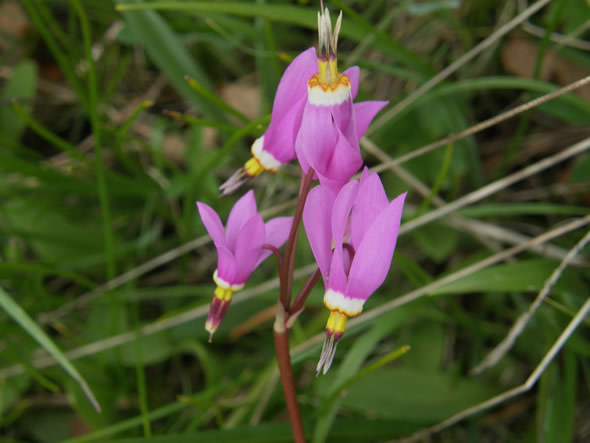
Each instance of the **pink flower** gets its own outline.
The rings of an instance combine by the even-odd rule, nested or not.
[[[371,173],[365,168],[360,181],[352,181],[345,185],[336,196],[329,188],[321,185],[311,190],[308,196],[303,216],[304,225],[313,252],[324,280],[325,287],[324,304],[331,311],[326,328],[326,339],[318,367],[318,372],[323,368],[324,375],[330,367],[335,351],[337,342],[344,332],[347,318],[359,315],[367,299],[383,282],[388,274],[399,230],[403,205],[406,194],[402,194],[390,203],[377,173]]]
[[[321,183],[336,192],[358,171],[362,164],[359,141],[374,117],[387,103],[383,101],[371,101],[353,104],[353,100],[358,93],[359,67],[351,67],[342,74],[338,72],[336,52],[337,39],[341,21],[340,14],[333,34],[327,8],[318,18],[320,33],[320,55],[318,59],[318,73],[310,78],[307,84],[307,98],[299,131],[295,144],[297,157],[304,172],[310,167],[314,169]]]
[[[317,61],[314,48],[310,48],[297,56],[287,68],[279,83],[273,105],[271,121],[266,131],[262,136],[255,140],[251,148],[252,158],[238,171],[219,187],[223,195],[229,194],[239,187],[247,179],[258,175],[264,171],[277,172],[282,165],[295,159],[295,151],[294,146],[307,96],[307,80],[317,72]]]
[[[293,217],[280,217],[270,220],[265,224],[257,209],[253,191],[249,191],[237,201],[230,213],[225,230],[217,213],[209,206],[200,202],[196,203],[203,223],[215,245],[218,253],[218,264],[212,278],[217,285],[210,308],[206,329],[212,335],[218,327],[228,308],[233,293],[242,289],[251,273],[259,265],[272,253],[268,250],[261,247],[266,244],[279,248],[287,240]]]

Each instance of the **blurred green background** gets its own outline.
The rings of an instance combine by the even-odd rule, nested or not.
[[[249,158],[249,144],[265,130],[277,84],[290,59],[316,42],[317,1],[120,1],[140,8],[119,13],[111,0],[4,0],[0,2],[0,305],[0,442],[160,441],[165,442],[289,442],[291,433],[275,368],[271,329],[277,290],[275,262],[269,260],[253,274],[244,292],[238,294],[212,344],[208,344],[203,322],[212,293],[216,255],[196,212],[195,200],[211,204],[224,219],[239,195],[218,199],[217,187]],[[394,309],[385,304],[425,285],[590,212],[590,155],[582,153],[400,236],[390,276],[365,307],[367,313],[384,305],[383,314],[352,326],[341,341],[331,372],[316,379],[315,372],[327,311],[323,308],[321,284],[316,287],[292,332],[294,370],[304,425],[310,441],[362,442],[391,440],[426,428],[524,382],[590,295],[589,253],[577,254],[506,356],[479,376],[469,375],[529,306],[559,262],[587,231],[587,226],[551,240],[551,247],[529,249]],[[388,110],[516,16],[528,5],[523,1],[345,0],[325,2],[332,12],[344,11],[339,60],[341,70],[357,63],[362,70],[359,98],[391,101],[368,134],[379,150],[362,151],[369,167],[437,141],[590,74],[590,7],[583,1],[555,0],[457,68],[448,78],[394,114]],[[583,88],[380,174],[390,198],[409,190],[404,222],[416,220],[430,211],[590,137],[590,87]],[[590,440],[590,343],[586,318],[531,390],[431,436],[433,441],[516,442],[565,442]],[[259,207],[267,216],[292,213],[300,175],[295,164],[274,175],[265,174],[245,185],[255,189]],[[313,268],[313,258],[302,233],[296,261],[297,291]],[[97,414],[77,381],[84,379],[103,409]],[[390,363],[381,361],[406,344],[412,350]]]

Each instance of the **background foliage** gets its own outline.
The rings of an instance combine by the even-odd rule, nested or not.
[[[216,258],[194,206],[196,199],[212,205],[226,216],[237,197],[217,199],[217,186],[249,157],[249,144],[264,131],[278,79],[292,56],[314,44],[317,4],[305,1],[161,2],[133,11],[117,12],[113,1],[5,0],[0,3],[0,302],[0,433],[2,442],[169,441],[290,442],[290,433],[274,363],[271,328],[277,288],[273,261],[265,263],[237,298],[211,345],[202,326],[213,288],[211,277]],[[394,309],[383,305],[409,292],[590,211],[590,155],[581,154],[401,236],[391,272],[384,286],[367,303],[366,312],[384,306],[382,315],[359,322],[344,337],[329,375],[314,378],[322,330],[327,314],[317,287],[293,330],[295,373],[306,431],[312,441],[382,441],[412,434],[524,382],[589,295],[588,254],[577,255],[507,355],[480,376],[469,373],[502,338],[587,227],[551,240],[551,247],[528,250]],[[369,136],[377,147],[363,153],[370,167],[412,151],[590,74],[586,26],[590,13],[587,2],[553,1],[395,115],[386,110]],[[390,108],[514,17],[527,2],[497,1],[337,0],[326,5],[344,12],[340,60],[341,69],[357,63],[362,69],[360,97],[390,100]],[[587,87],[382,173],[389,198],[409,189],[406,222],[590,137],[590,91]],[[436,441],[588,441],[589,427],[590,345],[586,319],[530,391],[434,435]],[[265,214],[289,214],[299,177],[294,165],[274,176],[264,175],[250,183]],[[297,258],[300,279],[311,272],[312,256],[302,237]],[[83,378],[103,409],[97,414],[78,383]],[[400,166],[426,186],[426,196],[399,174]],[[394,362],[384,362],[406,344],[412,349]],[[563,42],[550,33],[575,36]]]

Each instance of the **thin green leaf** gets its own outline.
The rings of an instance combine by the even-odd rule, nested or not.
[[[101,408],[89,386],[78,371],[58,347],[49,337],[13,299],[0,286],[0,304],[7,314],[11,317],[33,338],[38,342],[45,351],[49,353],[68,374],[76,381],[96,410],[100,412]]]

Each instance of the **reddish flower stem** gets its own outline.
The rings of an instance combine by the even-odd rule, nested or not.
[[[281,329],[275,321],[274,338],[275,349],[281,381],[283,392],[295,443],[305,443],[305,437],[298,405],[296,397],[296,390],[294,382],[290,358],[289,345],[289,331],[286,327],[284,321]],[[278,309],[281,310],[283,306],[279,305]]]
[[[314,170],[310,167],[307,174],[303,175],[301,181],[298,200],[293,221],[285,249],[285,253],[283,257],[283,262],[280,270],[281,278],[281,294],[280,292],[281,301],[286,311],[289,311],[291,300],[291,296],[295,253],[297,238],[306,199],[310,189],[314,174]]]
[[[289,340],[289,330],[287,322],[290,311],[295,252],[299,228],[301,223],[305,202],[311,186],[314,175],[314,171],[311,167],[301,179],[298,199],[294,217],[282,260],[279,260],[280,294],[277,313],[274,326],[274,342],[281,382],[295,443],[306,443],[299,409],[296,397],[296,392],[290,357]]]
[[[274,247],[273,245],[267,244],[263,244],[261,249],[266,249],[272,252],[275,256],[277,260],[279,269],[280,270],[282,266],[282,257],[278,248]],[[280,281],[282,284],[282,279],[280,275]]]
[[[296,314],[302,309],[307,298],[321,275],[319,267],[309,278],[304,285],[297,296],[291,308],[289,313],[292,315]]]

